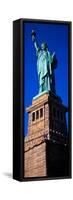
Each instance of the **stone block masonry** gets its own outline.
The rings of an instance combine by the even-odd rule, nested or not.
[[[63,162],[67,160],[67,155],[65,150],[65,146],[67,146],[67,135],[66,118],[65,113],[66,115],[67,109],[62,103],[62,102],[61,98],[49,92],[50,93],[45,93],[32,100],[32,105],[27,108],[26,110],[28,113],[28,133],[24,140],[24,177],[48,177],[57,176],[64,175],[66,170],[65,165],[66,167],[67,162]],[[62,171],[60,168],[59,163],[62,163]],[[54,156],[55,160],[51,158],[53,158]],[[56,171],[58,172],[56,175]]]

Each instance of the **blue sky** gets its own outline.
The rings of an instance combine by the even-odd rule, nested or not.
[[[36,31],[37,40],[40,46],[42,42],[46,42],[48,44],[48,48],[52,53],[55,51],[58,62],[57,69],[56,67],[55,74],[56,90],[56,94],[60,96],[62,98],[64,105],[68,106],[68,25],[60,24],[49,24],[30,22],[31,23],[26,22],[25,24],[24,22],[24,95],[24,108],[32,104],[32,98],[36,95],[38,94],[38,84],[37,65],[37,60],[36,53],[32,40],[31,35],[31,31],[34,30]],[[25,136],[27,134],[28,116],[26,112],[24,112],[24,132]]]

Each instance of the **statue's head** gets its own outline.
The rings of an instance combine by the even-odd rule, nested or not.
[[[41,44],[41,48],[42,50],[46,50],[48,48],[47,43],[46,44],[45,42]]]

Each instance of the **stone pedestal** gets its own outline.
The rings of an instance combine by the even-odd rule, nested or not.
[[[48,147],[52,145],[52,150],[56,149],[58,149],[58,153],[57,153],[57,150],[56,153],[55,159],[56,157],[55,163],[58,163],[59,155],[56,155],[59,153],[60,155],[61,153],[61,148],[59,148],[61,146],[63,147],[67,145],[67,135],[66,116],[67,109],[62,103],[62,99],[57,96],[53,94],[51,92],[47,93],[47,92],[43,94],[39,96],[38,96],[32,100],[32,105],[27,108],[26,110],[28,113],[28,134],[25,138],[24,145],[24,177],[40,177],[49,176],[49,178],[51,173],[50,170],[51,162],[52,162],[50,158],[51,148]],[[62,147],[64,156],[65,156],[64,147],[63,149]],[[49,155],[47,149],[50,149]],[[62,163],[62,157],[64,161],[64,159],[62,156],[61,161]],[[58,148],[57,148],[57,145],[59,145]],[[53,162],[53,166],[54,168],[54,164]],[[48,170],[49,168],[49,172],[48,174]],[[49,161],[49,165],[48,163]]]

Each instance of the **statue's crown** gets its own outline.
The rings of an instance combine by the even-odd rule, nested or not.
[[[46,44],[45,42],[41,44],[41,48],[44,49],[48,48],[47,42]]]

